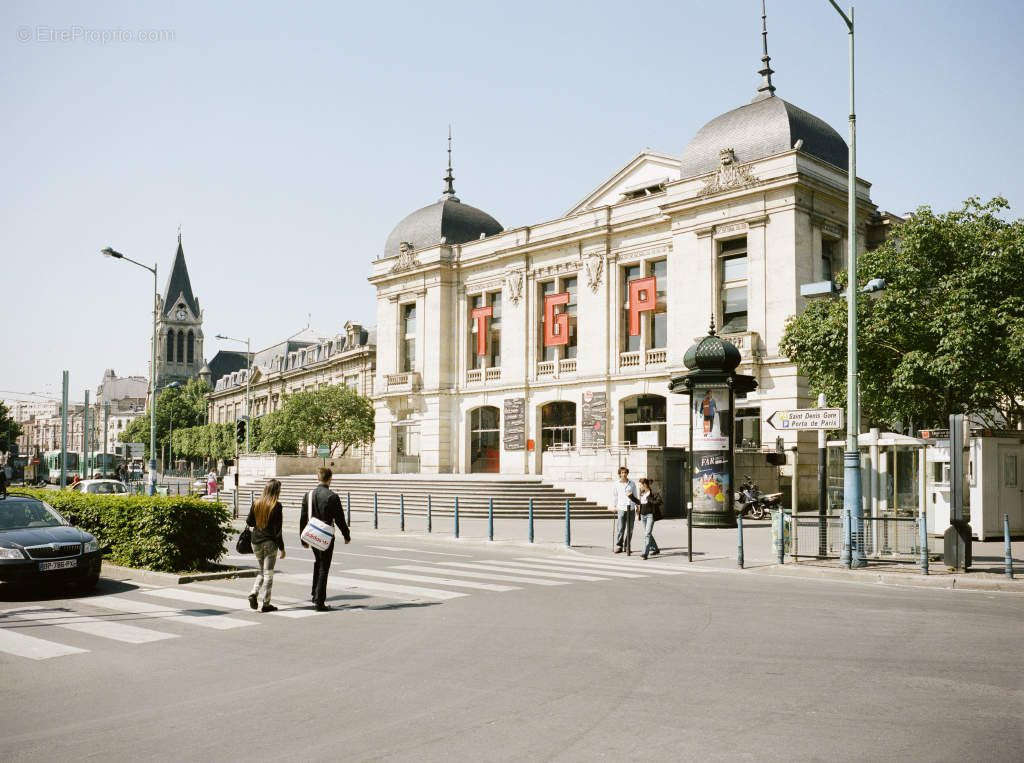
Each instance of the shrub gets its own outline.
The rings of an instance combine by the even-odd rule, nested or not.
[[[19,490],[14,492],[43,500],[57,510],[71,523],[96,536],[100,543],[111,547],[109,558],[115,564],[158,571],[191,571],[206,568],[223,555],[225,543],[232,532],[230,511],[223,504],[207,502],[194,497],[182,496],[158,497],[83,494],[69,491],[37,490]]]

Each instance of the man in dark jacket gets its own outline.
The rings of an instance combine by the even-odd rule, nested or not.
[[[304,530],[310,515],[327,524],[336,524],[347,545],[351,540],[339,497],[329,489],[333,471],[326,467],[320,467],[318,471],[319,485],[311,492],[303,496],[300,518],[300,535]],[[325,550],[312,549],[315,559],[311,596],[317,611],[326,611],[331,608],[325,604],[326,596],[327,580],[333,556],[334,544],[333,539],[331,545]],[[307,505],[312,495],[312,506]],[[303,547],[308,547],[308,543],[302,542]]]

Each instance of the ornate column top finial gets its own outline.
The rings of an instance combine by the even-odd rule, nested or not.
[[[762,81],[755,100],[761,100],[766,98],[773,97],[776,89],[771,80],[771,76],[774,72],[770,65],[770,58],[767,49],[766,13],[765,0],[762,0],[762,46],[763,50],[762,63],[762,68],[757,72],[762,76]]]

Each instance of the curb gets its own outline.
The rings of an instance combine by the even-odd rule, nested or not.
[[[829,579],[849,582],[872,583],[893,586],[1015,593],[1024,593],[1024,580],[994,579],[995,575],[980,572],[973,575],[951,575],[947,574],[931,575],[846,570],[789,565],[773,565],[750,571],[776,576],[811,579]]]
[[[130,580],[162,586],[184,584],[195,582],[218,580],[236,578],[247,578],[256,577],[257,572],[256,568],[242,567],[225,567],[225,569],[213,572],[201,572],[177,574],[132,568],[114,565],[104,561],[102,567],[101,576],[107,579],[120,580]]]

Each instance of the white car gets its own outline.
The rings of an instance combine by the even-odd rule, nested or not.
[[[74,485],[71,489],[79,493],[98,494],[128,494],[129,490],[126,484],[118,480],[106,479],[90,479],[88,480],[83,480]]]

